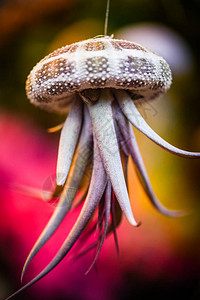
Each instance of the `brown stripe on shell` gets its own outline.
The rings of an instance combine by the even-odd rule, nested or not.
[[[49,59],[50,58],[55,57],[62,54],[67,53],[71,53],[75,52],[78,47],[78,46],[77,42],[76,44],[68,45],[60,48],[54,51],[42,59],[41,62]]]
[[[84,44],[84,47],[86,51],[98,51],[105,50],[105,46],[103,42],[101,41],[97,41],[91,40],[93,41],[90,41]]]
[[[38,95],[35,93],[34,94],[34,101],[40,103],[51,103],[52,101],[52,100],[42,96]]]
[[[138,45],[132,42],[125,41],[121,41],[115,40],[117,41],[111,40],[110,42],[116,50],[130,49],[131,50],[139,50],[145,52],[149,52],[146,49],[141,46]]]
[[[152,74],[155,74],[155,66],[146,59],[144,58],[139,58],[132,56],[128,56],[126,60],[122,59],[120,61],[120,69],[121,73],[126,74],[124,73],[134,74],[138,74],[143,75],[144,73],[147,77],[148,75],[152,76]]]
[[[72,45],[68,45],[66,46],[65,46],[54,51],[45,57],[42,61],[46,60],[50,58],[55,57],[61,54],[68,52]]]
[[[69,50],[65,52],[71,53],[74,53],[77,49],[79,46],[77,42],[76,44],[72,44]]]
[[[59,58],[54,60],[43,64],[41,68],[35,74],[36,82],[39,86],[46,81],[50,79],[54,79],[58,77],[58,76],[62,74],[67,74],[65,75],[69,76],[75,73],[75,62],[70,62],[63,58]]]
[[[164,87],[164,84],[162,80],[161,79],[159,80],[153,84],[152,89],[153,90],[155,90],[160,89]]]

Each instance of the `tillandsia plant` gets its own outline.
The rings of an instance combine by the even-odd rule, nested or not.
[[[171,85],[172,77],[170,67],[163,58],[142,46],[132,42],[115,39],[111,36],[107,36],[107,29],[105,35],[76,43],[61,48],[48,55],[35,66],[28,77],[26,85],[27,96],[33,104],[43,109],[54,112],[68,114],[61,131],[57,165],[57,186],[52,194],[52,198],[59,195],[59,201],[51,218],[30,253],[25,263],[22,273],[22,278],[29,264],[38,252],[55,232],[71,208],[83,180],[87,168],[91,165],[91,175],[85,184],[83,196],[79,202],[83,202],[83,207],[74,225],[60,249],[48,265],[39,274],[10,297],[15,295],[39,280],[50,272],[69,252],[80,236],[98,208],[98,217],[93,232],[98,228],[99,234],[96,243],[92,246],[96,248],[96,255],[89,269],[95,264],[106,236],[113,231],[117,245],[116,229],[120,222],[123,213],[132,226],[139,226],[132,213],[127,187],[127,171],[128,157],[131,156],[142,184],[150,201],[157,210],[164,215],[172,217],[181,216],[184,212],[171,210],[163,206],[158,200],[154,193],[141,156],[132,127],[132,125],[154,142],[166,150],[179,156],[195,158],[200,157],[200,153],[195,153],[182,150],[171,145],[154,132],[139,113],[135,104],[139,101],[150,101],[158,97],[167,91]],[[87,252],[90,248],[86,248],[83,252]],[[107,13],[109,5],[108,0]]]

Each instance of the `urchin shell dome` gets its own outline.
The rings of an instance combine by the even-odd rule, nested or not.
[[[40,61],[32,70],[27,78],[26,89],[27,95],[30,101],[35,105],[47,110],[62,113],[67,112],[75,94],[90,89],[97,89],[108,88],[128,90],[131,95],[133,100],[141,99],[150,100],[155,98],[166,92],[169,88],[171,84],[172,78],[170,67],[163,58],[142,46],[133,42],[105,37],[100,37],[78,42],[61,48],[53,52]]]

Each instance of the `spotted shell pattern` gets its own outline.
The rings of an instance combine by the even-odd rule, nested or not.
[[[63,47],[53,52],[40,61],[29,74],[26,85],[27,96],[33,104],[47,110],[61,113],[65,113],[69,105],[73,100],[75,95],[83,90],[92,89],[108,88],[129,90],[133,100],[144,98],[146,100],[154,99],[164,92],[170,87],[172,79],[171,71],[169,66],[163,58],[142,46],[135,43],[123,40],[114,39],[110,37],[100,37],[86,40]]]

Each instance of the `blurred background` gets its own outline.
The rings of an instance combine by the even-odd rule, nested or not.
[[[61,46],[98,35],[103,34],[106,0],[0,0],[0,7],[0,153],[0,298],[4,298],[20,287],[20,275],[23,264],[30,250],[55,208],[41,200],[22,195],[15,190],[14,186],[19,183],[42,189],[45,183],[55,170],[59,133],[48,134],[47,129],[64,121],[65,117],[41,111],[30,104],[26,97],[25,90],[26,78],[33,66],[48,53]],[[94,254],[90,253],[73,263],[71,254],[53,271],[38,283],[20,295],[15,299],[67,299],[71,300],[126,299],[144,299],[148,296],[157,299],[174,299],[184,296],[192,300],[199,299],[200,295],[200,161],[176,157],[164,151],[136,131],[140,148],[155,192],[162,203],[171,208],[191,211],[188,216],[173,219],[162,216],[151,206],[136,177],[132,163],[129,161],[129,188],[132,205],[136,219],[143,224],[138,228],[132,228],[124,218],[118,230],[120,253],[117,257],[113,237],[109,237],[104,244],[97,266],[88,275],[84,275],[92,260]],[[166,0],[111,0],[108,34],[140,43],[164,57],[170,65],[173,73],[173,84],[167,95],[151,103],[145,103],[139,106],[140,112],[155,131],[168,141],[180,148],[192,151],[200,151],[200,30],[200,1]],[[63,223],[60,229],[33,261],[25,277],[25,281],[33,277],[46,265],[66,236],[77,215],[78,211],[72,211]]]

